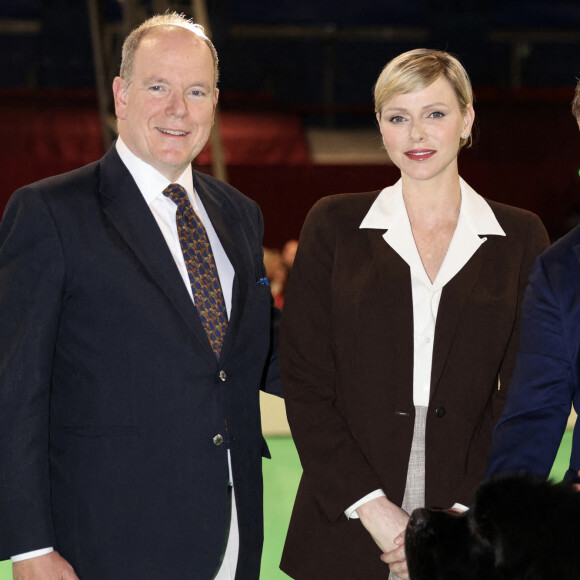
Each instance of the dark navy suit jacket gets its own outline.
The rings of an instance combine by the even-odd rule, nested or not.
[[[228,426],[240,530],[240,550],[237,579],[258,578],[263,534],[261,460],[268,452],[260,429],[259,388],[281,395],[276,347],[279,312],[273,309],[269,286],[258,282],[265,277],[262,255],[262,215],[257,205],[232,187],[195,171],[194,183],[235,271],[230,321],[219,362],[212,351],[196,311],[164,239],[141,193],[113,147],[100,161],[70,173],[35,183],[16,192],[7,206],[0,231],[0,558],[52,545],[73,565],[81,580],[150,580],[210,579],[218,568],[227,539],[230,518],[227,449],[213,441]]]
[[[577,227],[544,252],[537,260],[532,270],[523,306],[520,348],[514,373],[502,416],[495,429],[492,449],[486,478],[507,472],[526,472],[546,477],[550,472],[564,432],[572,403],[578,412],[580,404],[580,227]],[[576,477],[580,466],[580,424],[577,423],[574,431],[570,467],[565,476],[568,480]]]

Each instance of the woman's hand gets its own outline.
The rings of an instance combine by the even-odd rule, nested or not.
[[[364,527],[370,534],[383,553],[381,557],[382,561],[389,564],[391,571],[404,580],[408,579],[407,569],[404,551],[404,534],[409,517],[407,513],[384,497],[378,497],[358,507],[357,512]]]
[[[398,546],[397,548],[389,552],[383,553],[381,556],[381,560],[389,565],[390,571],[402,580],[409,580],[409,575],[407,567],[404,540],[405,542],[405,530],[394,540],[394,544]]]

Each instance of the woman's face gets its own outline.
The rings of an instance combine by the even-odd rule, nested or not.
[[[474,118],[473,106],[469,105],[465,113],[461,112],[458,100],[451,85],[444,76],[441,76],[428,87],[418,91],[395,96],[383,106],[377,118],[385,147],[392,161],[401,171],[403,178],[421,181],[437,178],[452,172],[457,173],[457,159],[461,136],[470,133]]]

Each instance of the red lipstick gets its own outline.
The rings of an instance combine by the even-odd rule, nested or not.
[[[435,150],[421,149],[417,149],[415,150],[410,150],[403,153],[410,159],[416,161],[422,161],[427,159],[433,156],[436,152]]]

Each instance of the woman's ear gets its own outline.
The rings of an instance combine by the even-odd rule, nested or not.
[[[463,116],[464,120],[462,135],[466,134],[470,134],[475,118],[475,113],[472,103],[466,106],[466,110]]]

